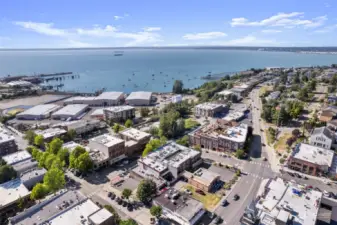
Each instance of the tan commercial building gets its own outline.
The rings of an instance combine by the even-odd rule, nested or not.
[[[196,105],[195,108],[195,116],[198,117],[213,117],[218,113],[222,112],[224,108],[222,104],[208,103],[201,103],[203,104]]]
[[[213,187],[220,179],[220,175],[218,174],[203,168],[199,168],[198,170],[193,173],[191,173],[187,171],[185,171],[184,176],[188,179],[188,183],[192,185],[196,188],[201,190],[205,192],[210,192]]]
[[[191,146],[199,145],[200,147],[217,151],[235,151],[243,148],[247,137],[248,131],[248,126],[245,124],[238,124],[235,122],[231,122],[219,119],[214,123],[209,125],[201,128],[189,134],[189,142]]]
[[[126,154],[128,155],[132,155],[136,153],[142,152],[144,150],[145,146],[149,141],[151,137],[152,136],[148,133],[138,130],[134,128],[129,128],[125,130],[124,130],[119,133],[119,135],[125,142]]]

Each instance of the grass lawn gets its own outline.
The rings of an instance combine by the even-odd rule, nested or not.
[[[192,197],[197,200],[203,203],[204,207],[208,210],[214,209],[215,207],[221,199],[221,196],[216,194],[211,193],[207,193],[205,192],[206,195],[201,195],[195,192],[196,189],[191,185],[188,185],[184,186],[184,189],[187,189],[191,191],[192,193]]]
[[[261,87],[261,89],[259,91],[259,96],[260,96],[264,95],[267,91],[271,91],[272,90],[272,86],[265,86]]]
[[[196,127],[200,125],[198,122],[190,118],[188,119],[186,119],[185,122],[185,129],[191,129]]]
[[[286,140],[287,141],[291,136],[292,138],[292,134],[290,133],[284,133],[278,140],[275,144],[274,147],[277,152],[282,153],[286,152],[287,148]]]
[[[270,145],[275,141],[271,134],[269,134],[271,133],[267,131],[269,130],[265,131],[267,139],[267,144]]]

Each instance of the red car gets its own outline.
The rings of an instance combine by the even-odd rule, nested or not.
[[[305,188],[309,189],[313,189],[313,186],[309,185]]]

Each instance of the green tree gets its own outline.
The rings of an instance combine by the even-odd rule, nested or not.
[[[148,117],[150,112],[149,108],[145,107],[141,107],[143,108],[140,108],[140,113],[141,117]]]
[[[262,109],[261,117],[267,122],[270,122],[268,123],[272,122],[272,117],[273,113],[272,106],[268,105],[264,105]]]
[[[180,116],[178,112],[174,111],[169,111],[169,112],[162,115],[160,119],[160,126],[159,124],[160,130],[160,135],[169,138],[176,137],[176,136],[181,134],[181,128],[177,129],[177,125],[178,127],[177,121]],[[183,124],[184,126],[184,123]]]
[[[104,205],[104,208],[108,210],[113,216],[113,218],[114,224],[118,225],[120,223],[121,219],[120,217],[114,208],[110,205]]]
[[[45,174],[44,179],[44,183],[48,189],[49,190],[52,192],[54,192],[64,187],[65,183],[65,179],[63,171],[56,168],[52,168]]]
[[[124,220],[120,221],[119,225],[138,225],[138,223],[132,219],[126,219],[128,220]]]
[[[33,200],[37,200],[42,198],[46,196],[45,195],[49,192],[48,191],[44,184],[38,183],[34,186],[34,187],[31,192],[30,197]]]
[[[59,150],[57,154],[57,157],[62,161],[66,164],[64,165],[69,165],[69,150],[65,148],[63,148]]]
[[[158,148],[162,145],[161,141],[158,139],[153,139],[149,141],[146,145],[144,150],[142,154],[142,157],[145,157],[146,156],[154,150]]]
[[[44,137],[41,135],[36,135],[34,139],[34,144],[39,147],[42,148],[44,147]]]
[[[38,149],[35,147],[33,147],[32,150],[32,157],[38,161],[39,161],[40,157],[42,154],[42,152]]]
[[[84,152],[86,153],[81,154],[77,159],[75,163],[75,168],[82,172],[87,172],[93,168],[93,163],[90,157],[88,152]]]
[[[151,126],[149,130],[149,133],[153,136],[159,136],[159,128],[155,127],[156,126]]]
[[[300,82],[300,77],[299,73],[296,73],[294,77],[293,81],[295,84],[299,84]]]
[[[36,136],[35,132],[31,131],[33,130],[30,130],[26,131],[24,138],[26,140],[27,140],[30,145],[34,144],[35,136]]]
[[[53,163],[57,158],[56,155],[52,154],[48,154],[44,163],[45,168],[48,170],[50,169]]]
[[[15,170],[14,170],[12,166],[8,165],[2,165],[4,166],[0,166],[0,183],[4,183],[13,179],[16,178],[17,174]]]
[[[244,150],[240,149],[237,149],[235,154],[238,159],[243,159],[245,157],[245,153]]]
[[[18,208],[21,209],[25,208],[24,207],[24,203],[25,203],[23,198],[20,196],[18,200],[18,201],[17,205],[18,203]]]
[[[150,210],[151,215],[157,218],[159,218],[162,214],[162,207],[160,206],[155,206],[155,205],[151,207]]]
[[[147,179],[143,179],[138,186],[137,191],[137,196],[140,201],[145,202],[149,200],[155,193],[156,195],[157,188],[156,184],[154,181]]]
[[[74,138],[75,138],[77,134],[75,130],[73,129],[71,129],[67,131],[67,135],[69,139],[70,140],[74,140]]]
[[[40,156],[39,155],[38,166],[41,167],[45,167],[45,163],[47,159],[50,154],[51,153],[46,152],[42,152]]]
[[[190,136],[186,135],[176,141],[176,143],[177,143],[184,146],[188,147],[189,145],[189,137]]]
[[[129,198],[132,194],[132,190],[125,188],[124,190],[123,188],[122,195],[123,197],[127,199],[129,199]]]
[[[85,148],[81,147],[82,146],[77,146],[71,153],[69,157],[69,167],[72,168],[77,168],[77,160],[80,156],[81,155],[85,153],[86,152]]]
[[[195,145],[193,148],[198,151],[201,151],[201,146],[199,145]]]
[[[62,170],[66,165],[66,163],[65,162],[60,160],[60,158],[56,157],[56,158],[52,163],[50,168],[56,168],[60,170]]]
[[[183,93],[183,82],[180,80],[175,80],[172,91],[174,93],[179,94]]]
[[[118,131],[121,131],[121,126],[117,123],[115,123],[113,127],[113,130],[116,134],[120,132]]]
[[[49,151],[51,153],[56,155],[61,148],[62,148],[63,142],[62,140],[58,138],[54,138],[49,144],[48,152]]]
[[[133,126],[133,124],[132,120],[128,119],[125,123],[125,127],[129,128]]]

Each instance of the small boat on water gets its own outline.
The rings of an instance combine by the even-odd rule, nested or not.
[[[124,52],[122,51],[115,51],[114,54],[114,56],[123,56]]]

